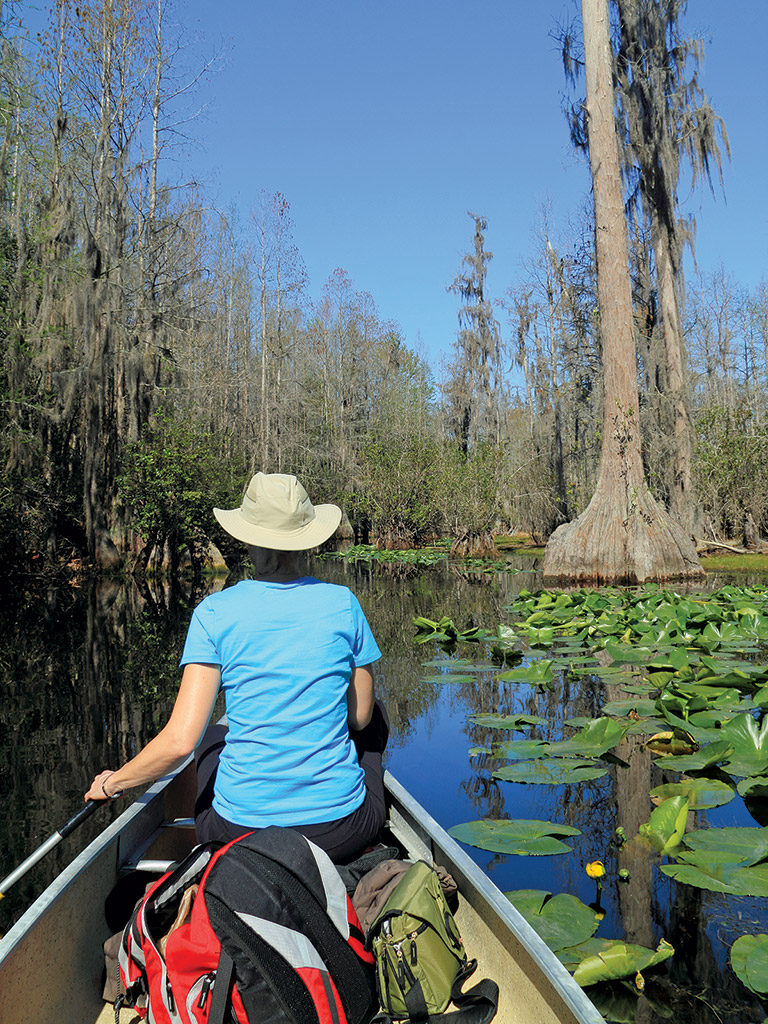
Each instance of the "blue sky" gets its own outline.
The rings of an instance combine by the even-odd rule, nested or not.
[[[587,165],[572,152],[561,107],[564,81],[557,45],[551,36],[558,23],[579,16],[575,0],[393,0],[278,0],[178,0],[166,17],[180,23],[203,55],[221,51],[220,69],[202,84],[197,98],[206,108],[190,130],[199,140],[177,171],[197,177],[222,210],[237,204],[245,222],[260,190],[281,191],[290,202],[296,240],[310,276],[310,295],[317,297],[332,270],[343,266],[357,289],[370,291],[382,316],[398,321],[409,343],[436,365],[455,340],[458,300],[446,291],[473,239],[468,209],[488,218],[487,247],[495,254],[489,273],[489,294],[497,299],[520,275],[544,204],[554,236],[589,198]],[[725,199],[702,186],[696,195],[681,197],[698,222],[697,253],[701,269],[711,271],[722,263],[744,287],[754,288],[768,271],[768,203],[766,196],[768,77],[764,48],[768,33],[768,4],[761,0],[689,0],[686,28],[707,40],[702,83],[716,111],[726,120],[733,160],[724,166]]]

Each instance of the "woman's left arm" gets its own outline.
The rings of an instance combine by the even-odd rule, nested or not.
[[[348,724],[352,730],[361,730],[371,722],[375,699],[374,680],[372,668],[372,664],[353,668],[347,695],[348,717]]]
[[[186,664],[182,679],[170,718],[162,730],[137,755],[116,771],[104,771],[96,775],[84,799],[102,800],[113,797],[124,790],[156,780],[179,766],[196,747],[203,735],[211,716],[219,689],[221,679],[219,666],[212,664]]]

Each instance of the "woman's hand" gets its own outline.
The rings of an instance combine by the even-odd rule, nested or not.
[[[103,800],[114,799],[123,792],[115,785],[110,785],[108,780],[115,774],[114,770],[105,770],[94,777],[91,786],[84,796],[84,801],[93,800]]]

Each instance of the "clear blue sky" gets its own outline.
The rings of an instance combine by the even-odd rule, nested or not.
[[[421,349],[435,366],[456,337],[457,298],[446,293],[472,240],[469,209],[488,218],[487,246],[495,255],[488,278],[491,297],[500,297],[520,273],[542,205],[549,203],[552,231],[577,215],[590,187],[585,163],[572,152],[561,107],[564,79],[557,44],[550,36],[558,23],[579,16],[575,0],[378,0],[271,0],[178,0],[167,14],[200,40],[201,53],[222,52],[222,67],[202,85],[199,97],[208,107],[192,128],[201,145],[187,156],[192,170],[223,210],[236,202],[245,221],[260,189],[283,192],[291,206],[296,240],[310,276],[310,294],[316,298],[334,268],[344,267],[357,289],[370,291],[383,316],[399,322],[410,345]],[[724,166],[725,194],[711,198],[705,185],[683,207],[697,216],[699,265],[706,272],[723,264],[745,288],[753,288],[768,275],[768,205],[765,182],[768,151],[768,75],[765,48],[768,37],[768,4],[763,0],[689,0],[686,28],[707,40],[702,83],[716,111],[726,120],[733,160]]]

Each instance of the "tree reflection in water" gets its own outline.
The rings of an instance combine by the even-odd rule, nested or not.
[[[470,723],[472,713],[539,714],[546,724],[527,728],[526,735],[549,740],[561,738],[564,720],[579,715],[594,717],[605,702],[620,694],[597,676],[557,675],[550,690],[500,680],[482,645],[465,645],[456,655],[486,662],[472,683],[426,682],[436,669],[423,667],[441,653],[433,644],[415,645],[413,616],[451,617],[461,629],[509,622],[504,607],[519,589],[538,585],[530,574],[495,574],[398,565],[351,564],[322,560],[309,567],[318,577],[349,585],[359,596],[384,655],[377,672],[378,688],[388,707],[392,728],[388,757],[390,768],[445,827],[479,817],[521,817],[564,822],[583,832],[569,841],[574,853],[557,857],[507,857],[472,848],[471,853],[502,889],[537,888],[575,894],[587,904],[594,899],[594,886],[583,867],[595,858],[607,862],[602,901],[607,913],[599,934],[653,947],[665,936],[678,952],[654,977],[648,975],[645,997],[631,998],[616,1018],[648,1024],[671,1018],[678,1024],[741,1024],[767,1015],[727,967],[727,947],[740,933],[768,931],[768,915],[761,901],[726,897],[673,883],[659,873],[657,861],[633,848],[609,846],[618,824],[632,837],[650,813],[649,789],[663,780],[639,740],[627,740],[617,752],[631,767],[610,766],[609,776],[586,785],[540,786],[494,781],[492,753],[469,754],[470,747],[491,748],[495,742],[521,736]],[[0,794],[5,812],[0,823],[1,874],[7,873],[75,811],[96,768],[120,763],[156,733],[166,719],[179,681],[178,661],[191,611],[204,592],[172,585],[102,582],[33,593],[6,603],[0,626],[0,674],[5,697],[0,706]],[[0,932],[4,932],[34,897],[122,807],[109,804],[35,868],[0,903]],[[716,824],[755,824],[738,800],[718,812]],[[630,884],[617,883],[618,868],[630,870]]]

